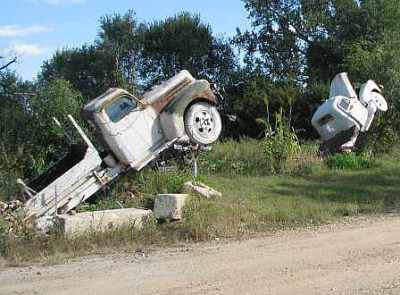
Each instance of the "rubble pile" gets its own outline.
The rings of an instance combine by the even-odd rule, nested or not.
[[[11,212],[13,212],[23,207],[23,203],[21,201],[17,200],[13,200],[9,202],[4,202],[0,201],[0,215],[4,216],[5,215]]]
[[[17,200],[13,200],[9,202],[4,202],[0,201],[0,233],[5,234],[11,234],[17,236],[31,230],[32,226],[31,222],[25,219],[25,214],[24,205],[21,201]]]

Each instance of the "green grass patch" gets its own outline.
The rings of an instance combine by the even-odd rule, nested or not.
[[[218,174],[235,176],[233,175],[252,175],[269,174],[268,162],[264,154],[263,147],[263,142],[251,139],[247,139],[239,141],[231,140],[215,145],[212,151],[201,155],[199,163],[201,174],[206,175],[213,175]]]
[[[368,169],[378,164],[373,156],[366,153],[339,153],[341,154],[336,154],[328,156],[326,160],[326,163],[329,168],[334,169]]]
[[[233,177],[238,175],[255,176],[274,175],[277,171],[271,165],[272,159],[265,152],[265,142],[252,139],[244,139],[240,141],[231,140],[215,145],[212,151],[201,155],[199,163],[200,171],[202,175],[212,176],[216,175],[231,176]],[[295,174],[297,175],[310,172],[311,170],[319,165],[320,159],[318,155],[318,146],[315,144],[303,144],[291,157],[287,157],[280,165],[284,166],[280,174]]]

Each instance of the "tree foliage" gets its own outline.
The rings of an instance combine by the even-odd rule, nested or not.
[[[45,61],[42,67],[42,71],[40,75],[40,80],[44,83],[57,79],[64,79],[70,82],[75,89],[81,92],[86,101],[91,100],[105,91],[109,88],[119,86],[118,71],[113,60],[112,54],[108,51],[93,45],[85,45],[80,48],[68,49],[64,49],[57,51],[49,61]]]
[[[344,70],[343,61],[347,54],[349,46],[359,40],[373,40],[380,39],[384,32],[386,20],[382,16],[382,12],[395,1],[375,0],[275,0],[243,0],[253,22],[253,30],[241,33],[236,38],[236,42],[246,50],[247,55],[253,56],[253,63],[275,79],[293,79],[297,81],[303,81],[307,79],[314,81],[327,81],[338,72]]]
[[[362,83],[369,79],[374,79],[386,85],[385,94],[391,104],[396,105],[397,92],[395,86],[398,73],[397,65],[398,39],[398,21],[400,14],[400,2],[392,0],[312,0],[308,1],[298,0],[243,0],[253,25],[251,30],[242,33],[239,29],[234,41],[245,53],[243,61],[249,78],[256,73],[273,84],[269,87],[280,89],[282,84],[291,86],[282,91],[292,92],[292,87],[296,88],[298,93],[293,105],[292,119],[295,127],[304,131],[303,138],[315,134],[309,122],[313,112],[320,102],[327,97],[329,83],[336,74],[344,71],[349,73],[352,81]],[[382,118],[377,118],[378,126],[393,126],[398,109],[393,110]],[[282,104],[264,85],[258,85],[262,89],[253,92],[269,92],[269,104]],[[260,105],[264,99],[262,95],[255,95],[255,105]],[[377,130],[369,132],[377,138]],[[248,95],[242,95],[242,99],[248,99]],[[245,79],[247,84],[251,82]]]
[[[78,119],[82,104],[82,96],[65,80],[56,79],[41,85],[34,86],[20,80],[15,74],[9,73],[6,78],[4,74],[0,79],[0,84],[8,84],[6,92],[0,90],[0,98],[3,103],[0,106],[0,117],[2,121],[0,128],[0,194],[6,192],[10,194],[16,191],[16,178],[30,178],[38,174],[58,159],[61,154],[68,148],[68,144],[61,129],[55,124],[52,118],[56,117],[66,126],[66,114],[72,114]]]
[[[381,34],[375,38],[363,39],[353,43],[349,48],[349,52],[344,61],[346,68],[362,81],[369,79],[373,79],[384,86],[384,95],[388,102],[389,106],[389,111],[375,119],[372,130],[368,134],[361,143],[362,144],[375,150],[385,150],[393,145],[398,139],[400,107],[400,90],[398,86],[400,82],[400,59],[399,54],[400,38],[400,25],[398,22],[400,15],[400,4],[398,1],[386,0],[380,7],[379,14],[381,19],[380,22],[384,28]]]
[[[149,85],[172,76],[181,70],[186,69],[195,76],[201,78],[207,78],[213,80],[225,80],[228,73],[234,69],[235,65],[235,61],[233,51],[229,44],[222,39],[213,36],[210,25],[203,23],[199,15],[194,15],[184,12],[161,21],[156,21],[147,25],[143,28],[142,43],[143,41],[142,62],[140,69],[141,78],[147,81]]]
[[[83,105],[83,99],[80,93],[72,88],[71,84],[68,81],[60,79],[55,79],[50,82],[39,89],[37,95],[33,96],[31,102],[32,106],[31,119],[35,124],[35,136],[36,140],[35,144],[42,147],[46,145],[47,149],[43,151],[45,159],[50,159],[53,153],[59,150],[63,150],[62,146],[65,142],[63,136],[63,129],[56,125],[53,118],[56,118],[62,125],[64,129],[70,126],[67,116],[69,114],[78,119],[79,121],[81,109]]]
[[[100,19],[98,36],[96,40],[78,48],[65,48],[57,51],[52,58],[44,63],[38,80],[34,82],[24,82],[7,66],[14,60],[0,57],[0,162],[0,194],[13,177],[28,178],[37,174],[56,159],[54,152],[62,151],[67,142],[61,131],[53,122],[52,117],[56,117],[65,124],[66,114],[71,113],[78,119],[82,105],[112,87],[121,87],[136,93],[172,76],[182,69],[188,69],[193,76],[222,84],[226,90],[226,112],[237,115],[238,119],[236,123],[225,125],[225,136],[236,138],[247,136],[260,137],[268,124],[277,120],[294,129],[301,139],[317,138],[309,120],[316,108],[328,95],[330,81],[338,72],[347,71],[354,82],[360,83],[372,79],[385,86],[384,95],[389,103],[389,112],[375,119],[372,131],[359,141],[365,146],[378,150],[390,146],[398,138],[400,106],[400,45],[400,1],[394,0],[242,0],[252,22],[252,29],[242,32],[240,28],[232,40],[215,35],[210,25],[204,22],[200,16],[186,12],[148,23],[139,21],[133,11],[122,14],[109,14]]]
[[[130,10],[123,15],[119,14],[107,15],[103,16],[100,20],[100,25],[99,40],[96,42],[100,48],[107,52],[109,52],[114,63],[115,77],[119,86],[124,86],[132,91],[137,82],[137,71],[141,63],[140,56],[141,48],[142,46],[140,41],[142,37],[141,32],[143,25],[137,21],[135,14],[132,10]]]
[[[236,64],[235,56],[230,43],[222,38],[215,38],[209,25],[202,22],[200,16],[184,12],[164,20],[151,23],[139,23],[133,11],[128,11],[125,15],[118,14],[106,15],[100,19],[99,37],[93,45],[85,45],[80,48],[64,49],[59,51],[48,61],[44,63],[40,80],[47,81],[58,78],[62,78],[70,82],[72,86],[81,92],[86,100],[90,99],[100,94],[110,87],[121,87],[132,91],[145,88],[171,77],[179,71],[185,69],[189,70],[196,78],[207,78],[213,81],[227,84],[231,73],[235,70]]]

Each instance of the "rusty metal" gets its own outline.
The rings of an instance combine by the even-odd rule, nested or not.
[[[203,90],[205,91],[200,92],[197,98],[198,99],[204,99],[209,101],[215,104],[217,104],[217,100],[216,96],[210,88]]]
[[[177,93],[191,83],[190,82],[189,80],[187,83],[183,83],[171,89],[168,93],[168,94],[161,97],[152,103],[151,106],[159,113],[173,100]]]

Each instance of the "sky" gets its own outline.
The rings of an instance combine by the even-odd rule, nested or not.
[[[203,21],[210,24],[215,35],[228,37],[234,35],[237,27],[243,30],[250,28],[250,22],[247,18],[248,14],[244,7],[244,3],[240,0],[112,0],[0,0],[0,56],[6,56],[16,54],[19,62],[12,67],[25,80],[35,79],[43,62],[51,57],[57,49],[79,47],[86,43],[91,43],[96,39],[98,34],[100,17],[106,14],[123,13],[131,9],[135,12],[139,21],[149,22],[166,18],[182,11],[187,11],[200,14]]]

